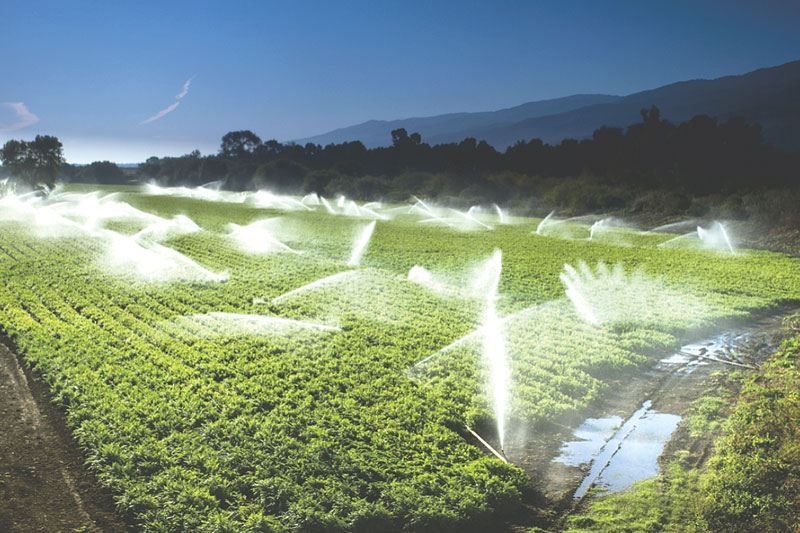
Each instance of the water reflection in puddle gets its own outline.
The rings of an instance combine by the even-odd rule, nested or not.
[[[681,419],[678,415],[661,413],[650,409],[651,403],[648,399],[620,428],[621,418],[617,416],[587,419],[573,434],[580,440],[568,442],[562,446],[561,455],[554,460],[569,466],[591,465],[590,471],[576,491],[574,497],[580,499],[592,485],[605,488],[613,492],[624,490],[635,482],[655,476],[658,472],[657,459]]]
[[[677,367],[676,373],[688,375],[699,366],[707,365],[712,362],[716,362],[738,366],[746,366],[742,360],[733,354],[738,348],[742,346],[751,338],[752,334],[748,332],[740,333],[729,332],[701,342],[684,345],[674,354],[659,361],[659,368],[668,370]]]
[[[613,435],[623,421],[622,417],[614,416],[609,416],[602,418],[588,418],[572,433],[578,440],[567,442],[562,445],[561,455],[554,460],[570,466],[577,466],[583,464],[589,464],[603,446]]]

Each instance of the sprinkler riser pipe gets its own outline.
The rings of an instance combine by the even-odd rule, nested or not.
[[[499,459],[508,464],[508,460],[496,450],[486,441],[478,434],[471,428],[465,424],[465,428],[487,449],[495,456]]]

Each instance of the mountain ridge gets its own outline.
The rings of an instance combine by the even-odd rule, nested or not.
[[[612,101],[622,97],[613,95],[597,94],[576,94],[565,97],[527,102],[514,106],[493,111],[465,112],[457,112],[438,115],[413,117],[387,120],[372,119],[355,125],[337,129],[318,135],[295,140],[299,144],[310,142],[318,144],[340,143],[355,140],[359,140],[369,148],[380,146],[387,146],[391,144],[391,130],[404,127],[409,133],[417,131],[425,137],[466,129],[453,124],[460,122],[469,125],[489,126],[517,122],[522,118],[532,118],[579,108],[595,103]]]
[[[401,128],[421,134],[423,141],[432,145],[460,141],[468,137],[485,140],[500,151],[519,141],[538,138],[549,144],[556,144],[567,138],[581,139],[590,137],[595,129],[604,126],[624,128],[640,120],[640,110],[655,105],[660,109],[662,117],[673,122],[681,122],[699,114],[710,115],[723,122],[734,116],[743,116],[747,122],[762,124],[764,139],[780,149],[800,150],[800,100],[795,95],[800,94],[800,60],[771,67],[765,67],[743,74],[728,75],[717,78],[684,80],[622,96],[595,94],[578,94],[560,98],[529,102],[495,111],[465,112],[382,121],[373,120],[295,141],[299,143],[328,144],[359,140],[368,148],[391,145],[391,130]]]

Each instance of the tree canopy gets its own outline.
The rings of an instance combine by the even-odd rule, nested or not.
[[[252,152],[261,145],[261,139],[250,130],[241,130],[243,131],[228,132],[222,139],[220,150],[220,155],[227,158],[241,157]]]
[[[125,179],[125,173],[115,163],[108,161],[95,161],[89,165],[78,170],[76,177],[80,181],[96,183],[111,184],[116,184],[123,183]]]
[[[33,186],[40,185],[52,190],[55,185],[55,178],[60,167],[65,164],[62,144],[57,137],[45,135],[37,135],[33,141],[8,140],[0,150],[0,160],[11,176],[16,177]]]

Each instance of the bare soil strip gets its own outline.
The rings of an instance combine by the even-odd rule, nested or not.
[[[134,531],[116,513],[111,495],[99,486],[95,478],[85,467],[83,455],[72,439],[66,427],[64,415],[48,399],[45,386],[21,367],[15,354],[0,342],[0,531],[5,532],[107,532]]]

